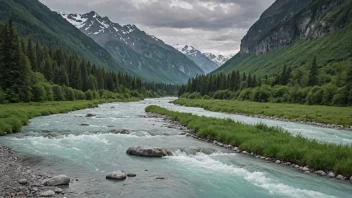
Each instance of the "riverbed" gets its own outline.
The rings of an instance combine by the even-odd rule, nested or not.
[[[152,104],[158,105],[173,110],[184,112],[189,112],[200,115],[232,119],[250,124],[262,122],[272,126],[281,126],[295,135],[300,134],[306,137],[328,142],[348,144],[352,143],[352,132],[317,127],[303,124],[261,119],[223,113],[212,112],[197,108],[177,106],[169,103],[173,98],[162,98],[160,99],[148,99],[139,102],[102,104],[97,108],[77,111],[69,113],[39,117],[30,120],[30,124],[23,128],[23,132],[5,137],[0,137],[0,143],[13,149],[28,163],[33,167],[47,173],[56,174],[65,174],[79,180],[70,184],[65,190],[65,197],[168,197],[172,198],[185,197],[193,198],[232,197],[349,197],[352,193],[352,185],[347,182],[323,178],[313,175],[302,174],[292,168],[267,162],[232,152],[192,138],[180,135],[183,131],[176,129],[168,128],[163,119],[147,117],[144,108]],[[173,151],[174,156],[157,159],[144,158],[126,155],[126,150],[132,146],[147,146],[164,147]],[[115,170],[137,173],[137,177],[120,182],[107,181],[104,176]],[[111,130],[128,129],[132,134],[110,134]],[[200,147],[207,153],[200,153],[192,152]],[[95,113],[96,117],[84,117],[89,113]],[[166,180],[156,180],[158,176],[166,177]]]

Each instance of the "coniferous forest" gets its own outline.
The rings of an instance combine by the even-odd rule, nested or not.
[[[115,73],[105,70],[97,65],[86,60],[84,57],[80,58],[75,53],[69,54],[63,49],[51,49],[46,46],[42,46],[38,41],[35,42],[30,39],[24,39],[18,36],[15,28],[10,18],[5,24],[0,24],[0,90],[0,103],[5,103],[28,102],[33,101],[37,102],[48,101],[81,100],[126,98],[135,97],[153,97],[169,95],[175,95],[179,86],[162,84],[142,82],[140,78],[121,73]]]
[[[312,58],[310,65],[298,67],[294,69],[286,66],[278,73],[270,75],[257,76],[250,73],[240,72],[235,70],[227,74],[220,73],[205,75],[201,75],[189,80],[187,84],[181,87],[179,91],[179,96],[191,99],[199,99],[201,98],[208,99],[212,98],[217,99],[232,99],[247,100],[259,102],[294,103],[313,105],[323,105],[346,106],[352,105],[352,59],[342,61],[320,66],[317,63],[316,58]]]

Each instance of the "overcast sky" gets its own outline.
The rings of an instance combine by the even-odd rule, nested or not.
[[[85,13],[91,11],[95,11],[100,15],[109,17],[111,21],[119,23],[122,25],[129,24],[134,24],[142,30],[159,38],[169,44],[189,44],[202,51],[225,55],[234,54],[239,51],[241,38],[246,34],[248,29],[260,16],[262,12],[272,4],[276,0],[39,0],[53,10],[69,13]]]

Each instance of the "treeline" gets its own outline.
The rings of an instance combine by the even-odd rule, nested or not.
[[[228,74],[217,74],[201,75],[189,80],[187,84],[181,87],[179,91],[179,96],[194,99],[204,98],[208,99],[212,98],[217,99],[230,99],[249,100],[259,102],[294,103],[324,105],[330,105],[343,106],[352,105],[352,59],[346,60],[341,62],[331,63],[322,67],[318,66],[314,57],[309,67],[305,66],[298,67],[293,69],[284,65],[282,71],[272,75],[265,75],[259,78],[255,75],[248,74],[244,72],[234,71]]]
[[[80,59],[75,53],[69,54],[63,49],[50,49],[42,45],[38,42],[34,43],[31,39],[27,40],[19,37],[11,20],[8,20],[4,25],[0,23],[0,103],[14,102],[45,101],[52,101],[94,99],[102,98],[107,99],[137,97],[153,97],[176,94],[178,87],[174,85],[170,85],[151,83],[145,83],[137,77],[131,76],[121,73],[115,73],[108,71],[91,63],[84,58]]]

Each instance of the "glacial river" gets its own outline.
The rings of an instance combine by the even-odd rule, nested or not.
[[[207,111],[199,108],[176,106],[168,102],[174,98],[161,98],[159,99],[148,99],[139,102],[103,104],[97,108],[35,118],[31,120],[29,125],[23,128],[23,132],[5,137],[0,137],[0,144],[10,147],[17,152],[25,161],[41,171],[53,174],[65,174],[73,178],[79,178],[65,189],[65,197],[99,197],[112,198],[119,197],[138,198],[142,197],[161,198],[199,198],[256,197],[260,198],[271,197],[310,197],[314,198],[335,197],[352,197],[352,184],[345,182],[299,173],[293,168],[278,165],[228,151],[210,144],[192,138],[178,135],[183,131],[167,128],[162,118],[145,118],[144,107],[154,104],[181,112],[189,112],[199,115],[228,118],[251,124],[262,122],[272,126],[281,126],[295,135],[300,134],[308,138],[314,138],[320,141],[347,144],[352,144],[352,132],[321,128],[302,124],[269,120],[248,117]],[[133,146],[150,146],[170,148],[173,152],[174,156],[155,159],[136,157],[126,155],[127,148]],[[137,173],[137,177],[120,182],[109,181],[105,179],[106,174],[115,170]],[[118,135],[108,133],[114,129],[126,129],[133,132],[128,135]],[[201,148],[210,152],[204,153],[191,152],[197,148]],[[84,116],[88,113],[95,113],[96,117],[88,118]],[[156,176],[164,176],[166,180],[156,180]],[[82,127],[81,124],[90,124]],[[185,149],[186,153],[179,150]]]

